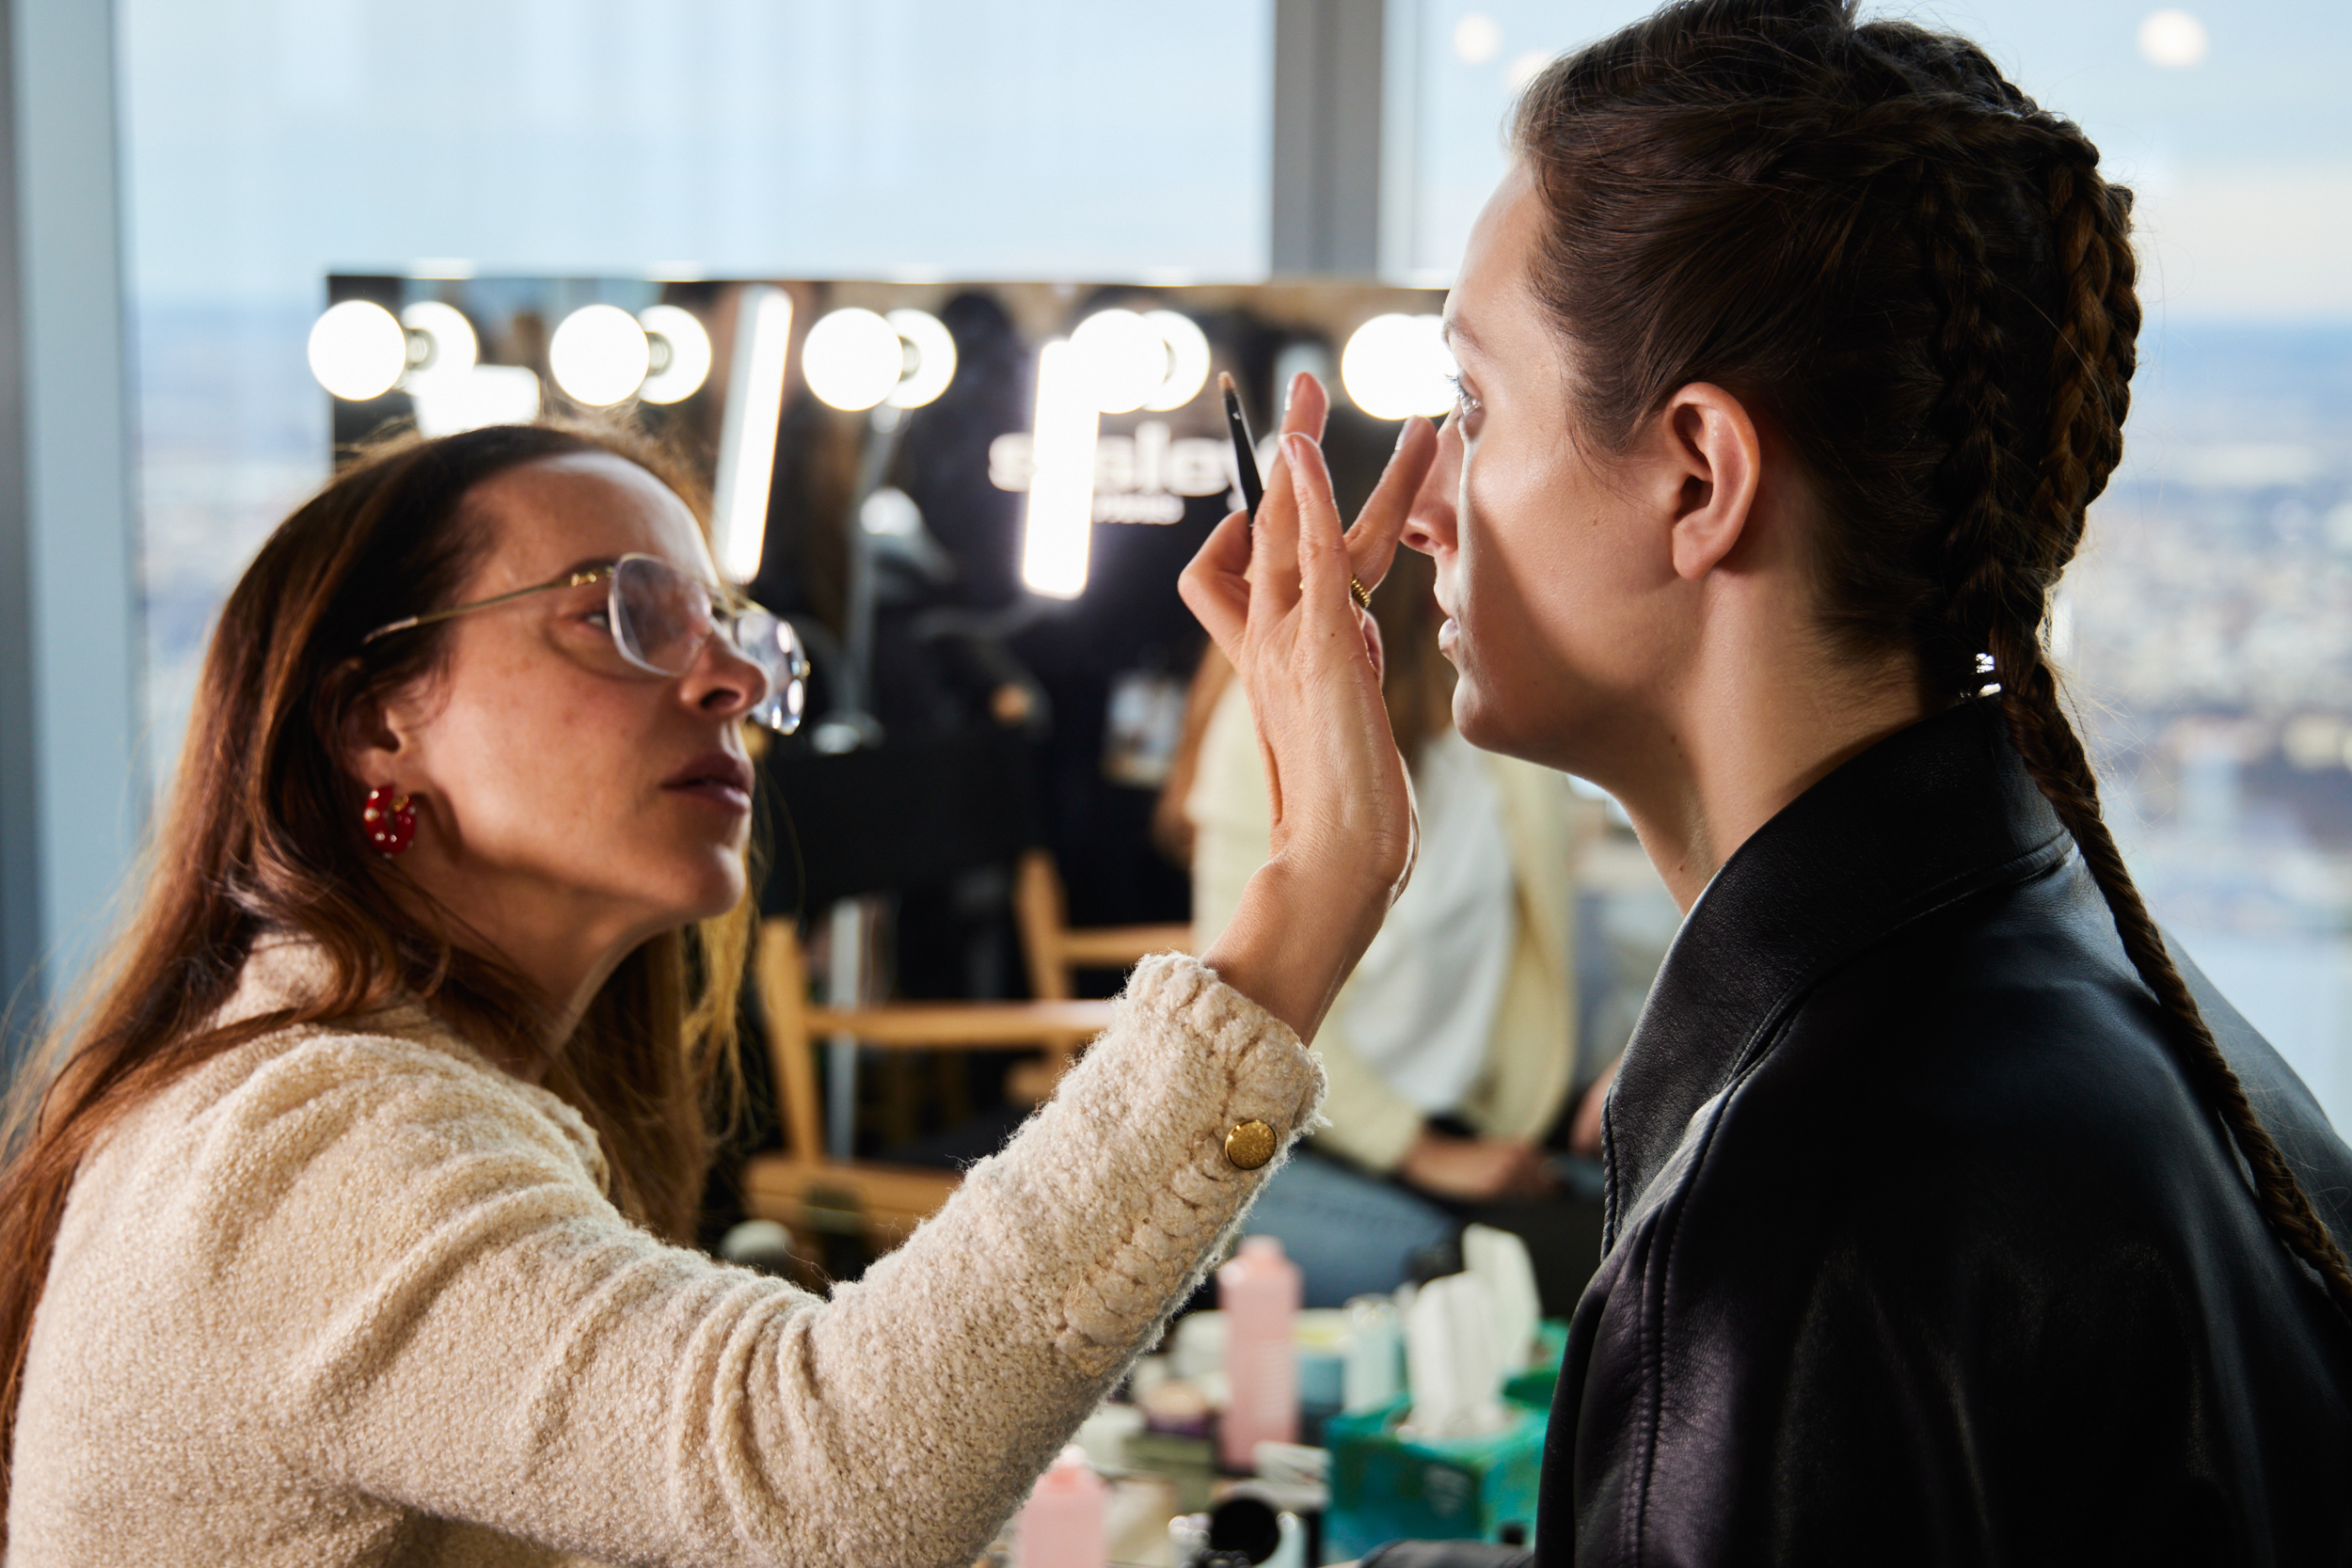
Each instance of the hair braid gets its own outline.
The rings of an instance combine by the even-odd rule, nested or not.
[[[2007,481],[1999,434],[2010,422],[2007,401],[1995,392],[2002,343],[1987,311],[1972,298],[1997,286],[1967,217],[1944,210],[1957,176],[1922,202],[1933,229],[1957,240],[1930,248],[1947,301],[1947,405],[1971,412],[1973,428],[1952,442],[1941,476],[1957,499],[1949,547],[1959,569],[1946,633],[1992,655],[2005,719],[2026,767],[2074,838],[2106,902],[2127,957],[2166,1012],[2177,1059],[2195,1090],[2218,1115],[2249,1169],[2264,1217],[2290,1251],[2316,1271],[2337,1307],[2352,1317],[2352,1270],[2252,1107],[2145,907],[2101,811],[2095,770],[2060,702],[2058,678],[2040,639],[2049,590],[2083,536],[2089,501],[2102,491],[2119,458],[2139,316],[2128,235],[2129,196],[2099,179],[2094,148],[2066,125],[2047,180],[2058,272],[2068,291],[2048,391],[2049,428],[2030,508],[2020,514],[2003,505]]]
[[[1983,235],[1969,209],[1962,178],[1949,160],[1936,160],[1920,182],[1916,220],[1933,285],[1945,308],[1935,347],[1946,383],[1931,422],[1947,445],[1935,480],[1949,525],[1942,554],[1946,610],[1940,634],[1923,638],[1923,675],[1931,686],[1949,692],[1976,689],[1976,657],[1986,649],[1989,632],[2018,610],[2012,597],[2029,586],[2003,568],[2015,552],[2012,467],[2018,438],[2013,411],[1998,372],[2007,356],[2004,334],[1982,282],[1990,277]]]
[[[2087,868],[2103,893],[2127,955],[2141,979],[2153,991],[2171,1026],[2176,1058],[2197,1092],[2218,1114],[2252,1175],[2257,1201],[2265,1220],[2289,1249],[2316,1272],[2338,1308],[2352,1317],[2352,1269],[2251,1105],[2241,1083],[2221,1051],[2131,879],[2100,808],[2094,770],[2059,702],[2056,676],[2031,629],[2008,627],[1993,653],[2001,677],[2003,709],[2023,761],[2082,851]]]

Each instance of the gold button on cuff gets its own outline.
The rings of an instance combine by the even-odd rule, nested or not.
[[[1273,1130],[1263,1120],[1253,1119],[1235,1124],[1226,1135],[1225,1151],[1232,1165],[1245,1170],[1253,1170],[1267,1164],[1276,1150],[1277,1139]]]

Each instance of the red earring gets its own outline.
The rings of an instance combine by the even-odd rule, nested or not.
[[[368,837],[378,852],[389,859],[405,852],[412,843],[416,828],[416,816],[410,797],[383,786],[370,788],[361,816]]]

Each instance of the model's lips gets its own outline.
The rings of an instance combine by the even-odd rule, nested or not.
[[[755,777],[747,761],[723,751],[711,751],[691,760],[663,782],[664,791],[692,795],[734,809],[749,810]]]

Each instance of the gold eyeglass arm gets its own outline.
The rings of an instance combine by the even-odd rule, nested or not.
[[[610,578],[616,568],[616,563],[570,572],[555,579],[516,590],[485,599],[408,617],[389,623],[368,633],[361,641],[362,647],[385,635],[439,622],[542,593],[588,585]]]

